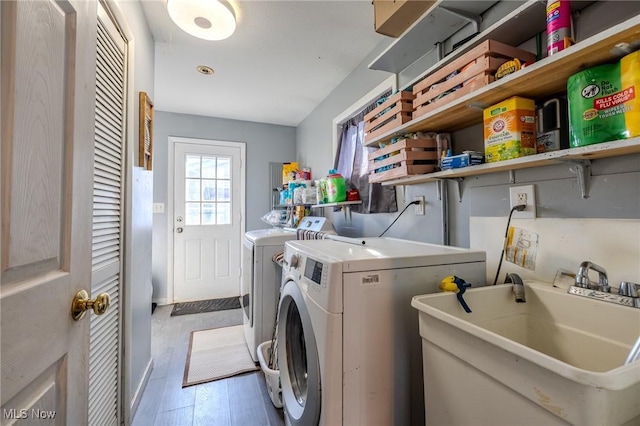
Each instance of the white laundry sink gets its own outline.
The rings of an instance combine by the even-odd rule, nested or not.
[[[465,291],[464,298],[473,312],[466,314],[453,293],[441,293],[413,297],[412,306],[419,310],[419,328],[422,339],[426,414],[427,424],[440,425],[586,425],[640,425],[640,362],[622,365],[640,333],[640,310],[570,294],[549,284],[535,281],[525,281],[526,303],[515,303],[511,284],[475,288]]]

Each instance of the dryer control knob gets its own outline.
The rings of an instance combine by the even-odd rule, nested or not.
[[[289,264],[292,268],[297,268],[299,265],[300,258],[299,260],[299,255],[295,254],[293,254],[290,259]]]

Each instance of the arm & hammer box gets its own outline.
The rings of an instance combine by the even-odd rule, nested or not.
[[[537,153],[536,142],[535,104],[533,100],[516,96],[485,109],[483,113],[484,127],[485,160],[487,163],[516,158]]]

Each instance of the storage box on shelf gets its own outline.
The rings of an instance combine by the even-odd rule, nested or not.
[[[415,97],[413,102],[414,110],[412,117],[414,119],[487,85],[495,81],[494,72],[504,63],[515,58],[519,59],[522,63],[535,61],[535,54],[508,45],[494,40],[486,40],[468,52],[429,75],[414,85],[413,90]]]
[[[424,139],[403,139],[370,153],[368,157],[370,174],[369,179],[370,183],[380,182],[405,177],[412,175],[428,173],[435,171],[438,162],[437,145],[436,139],[432,138]]]
[[[401,91],[392,95],[384,102],[372,111],[365,115],[364,119],[365,123],[365,143],[368,139],[373,138],[390,130],[411,120],[412,116],[414,95],[408,91]]]
[[[426,11],[435,5],[436,1],[428,1],[424,0],[420,1],[406,0],[373,0],[374,16],[374,22],[375,32],[392,37],[398,37]]]

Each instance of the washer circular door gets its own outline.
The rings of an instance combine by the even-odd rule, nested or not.
[[[317,425],[320,419],[321,405],[321,394],[320,371],[318,352],[310,316],[305,303],[301,290],[295,281],[287,281],[283,287],[279,309],[279,314],[277,338],[278,344],[277,353],[285,414],[291,425]]]

